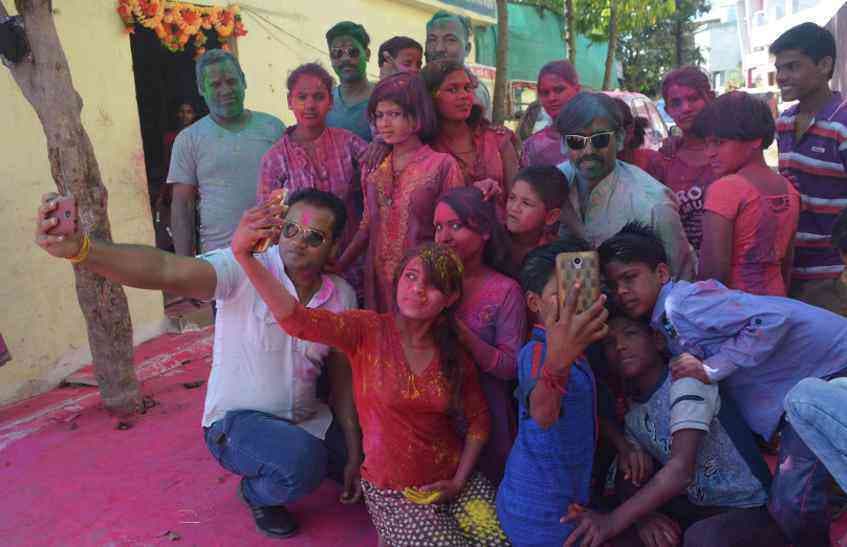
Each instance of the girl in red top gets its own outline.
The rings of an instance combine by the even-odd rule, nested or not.
[[[515,175],[520,167],[515,135],[507,128],[493,126],[483,118],[481,108],[474,104],[475,90],[478,84],[476,79],[465,66],[457,62],[443,60],[427,64],[421,74],[430,93],[433,97],[438,118],[438,130],[433,143],[433,149],[452,155],[458,162],[464,176],[466,185],[479,187],[487,200],[494,198],[500,220],[505,219],[505,203]]]
[[[720,178],[711,184],[706,194],[703,227],[704,234],[700,254],[700,279],[717,279],[731,288],[755,294],[785,297],[790,283],[794,236],[797,229],[800,209],[800,195],[787,179],[773,171],[765,162],[763,150],[772,143],[775,132],[774,120],[767,104],[740,91],[721,96],[703,110],[697,118],[692,130],[706,141],[706,152],[713,170]]]
[[[667,111],[682,132],[682,136],[672,136],[665,140],[656,161],[650,163],[646,171],[675,192],[679,205],[679,214],[688,240],[695,250],[699,250],[702,237],[702,220],[703,204],[706,188],[716,177],[705,154],[705,143],[691,131],[695,119],[699,113],[714,97],[709,77],[697,67],[685,66],[668,72],[662,83],[662,92]]]
[[[490,431],[490,418],[474,365],[460,347],[454,333],[452,311],[461,297],[463,268],[459,257],[447,247],[429,243],[407,254],[398,266],[394,282],[397,306],[394,312],[381,314],[372,311],[356,310],[339,313],[303,307],[250,252],[256,240],[276,231],[279,222],[270,215],[281,213],[281,207],[263,206],[246,213],[232,243],[233,253],[282,328],[292,336],[333,346],[346,354],[351,364],[355,401],[362,430],[365,459],[361,469],[366,504],[383,543],[390,545],[507,545],[493,509],[495,491],[488,481],[473,469]],[[463,439],[454,428],[458,417],[468,425]]]

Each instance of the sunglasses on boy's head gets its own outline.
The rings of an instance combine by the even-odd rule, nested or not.
[[[576,150],[580,150],[585,148],[590,140],[593,149],[604,149],[610,144],[611,136],[615,134],[615,131],[607,131],[596,133],[588,137],[575,134],[564,135],[564,140],[569,149]]]
[[[360,54],[359,48],[355,47],[341,47],[337,48],[332,48],[330,51],[330,55],[332,59],[337,60],[342,58],[346,54],[349,58],[354,59],[358,58]]]
[[[292,221],[286,221],[282,227],[281,234],[284,239],[292,239],[303,233],[303,239],[307,245],[314,248],[318,248],[326,242],[327,238],[325,234],[318,230],[311,228],[304,227],[297,223]]]

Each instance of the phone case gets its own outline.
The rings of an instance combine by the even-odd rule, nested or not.
[[[599,298],[601,290],[599,275],[599,257],[595,251],[586,252],[562,253],[556,256],[556,271],[558,286],[558,293],[560,304],[563,304],[570,287],[578,281],[581,286],[580,294],[577,303],[576,313],[580,313],[590,307]]]
[[[272,191],[269,197],[268,202],[280,205],[284,204],[287,197],[287,191],[286,187],[281,189],[277,189]],[[273,242],[271,238],[263,238],[256,243],[253,249],[253,253],[264,253],[271,246]]]
[[[78,219],[76,201],[73,196],[62,196],[56,200],[56,208],[49,216],[58,219],[58,224],[49,230],[50,235],[61,236],[66,236],[76,233],[78,228]]]

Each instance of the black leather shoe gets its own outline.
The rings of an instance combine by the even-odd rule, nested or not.
[[[242,478],[237,489],[239,497],[251,511],[257,530],[268,537],[282,539],[294,536],[298,530],[298,525],[293,516],[284,506],[254,506],[247,499],[243,492],[244,484],[244,479]]]

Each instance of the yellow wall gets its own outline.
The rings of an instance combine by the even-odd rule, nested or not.
[[[35,211],[41,194],[56,189],[50,176],[44,135],[37,117],[5,67],[0,66],[0,126],[8,129],[0,132],[0,226],[0,286],[0,331],[10,349],[13,360],[0,368],[0,403],[21,398],[51,388],[85,359],[87,344],[84,321],[76,300],[71,266],[63,261],[52,259],[33,244]],[[113,0],[66,0],[54,3],[57,27],[69,61],[74,83],[84,102],[82,120],[91,138],[109,196],[109,212],[115,241],[153,243],[153,236],[144,171],[144,163],[135,96],[129,41],[116,14]],[[163,320],[161,293],[127,289],[136,336],[151,333]],[[13,2],[3,2],[9,8]]]
[[[52,387],[86,361],[87,345],[84,322],[76,300],[70,265],[48,257],[32,243],[35,209],[41,194],[55,189],[47,166],[45,140],[38,120],[7,71],[0,66],[0,126],[13,128],[0,133],[0,229],[0,256],[4,257],[0,269],[0,330],[14,359],[0,369],[0,403],[19,399]],[[84,100],[83,122],[93,142],[104,181],[110,193],[109,212],[115,241],[153,243],[129,41],[115,10],[115,0],[66,0],[56,3],[55,17],[76,87]],[[434,0],[248,0],[240,3],[248,36],[238,39],[237,51],[248,80],[247,107],[274,114],[289,124],[295,122],[285,103],[285,81],[289,72],[301,63],[319,60],[330,70],[324,34],[336,22],[347,19],[362,23],[370,34],[372,55],[368,70],[372,81],[378,78],[376,55],[380,43],[396,35],[407,35],[424,44],[426,22],[441,4]],[[160,330],[163,317],[160,293],[127,289],[137,341]],[[200,3],[226,5],[230,2],[215,0]]]

